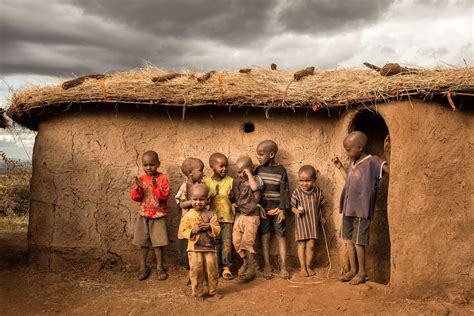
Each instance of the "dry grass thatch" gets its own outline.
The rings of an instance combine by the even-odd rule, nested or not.
[[[254,67],[249,71],[223,71],[203,73],[199,72],[168,73],[156,68],[149,67],[128,72],[119,72],[103,76],[75,79],[74,84],[80,83],[72,87],[66,82],[57,85],[26,89],[14,94],[11,98],[8,114],[12,119],[25,125],[45,113],[65,111],[73,104],[91,104],[100,103],[123,104],[135,104],[155,106],[196,106],[209,105],[275,108],[310,108],[314,110],[333,107],[349,107],[363,104],[385,102],[406,97],[431,98],[436,95],[446,95],[450,91],[457,92],[474,89],[474,67],[454,69],[420,69],[412,73],[383,77],[379,73],[366,69],[342,69],[330,71],[314,71],[296,79],[295,72],[284,70],[268,70]]]

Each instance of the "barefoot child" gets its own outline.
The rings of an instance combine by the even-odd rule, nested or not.
[[[190,190],[190,195],[192,207],[183,217],[181,221],[182,232],[184,237],[188,240],[188,256],[190,268],[189,276],[191,281],[192,292],[192,296],[201,298],[204,294],[203,289],[205,279],[207,279],[208,289],[208,294],[211,296],[219,295],[221,297],[217,292],[218,279],[217,254],[215,238],[219,236],[220,230],[220,226],[217,220],[217,216],[207,209],[209,190],[205,184],[193,184]]]
[[[235,249],[242,259],[243,263],[238,272],[240,278],[244,280],[249,281],[255,277],[254,256],[255,252],[254,247],[257,232],[260,222],[260,207],[258,204],[261,195],[260,191],[263,187],[264,183],[259,176],[253,176],[253,163],[249,157],[240,157],[236,162],[237,173],[238,177],[234,182],[232,198],[234,202],[236,216],[233,231],[233,241]]]
[[[262,190],[261,204],[266,212],[266,218],[262,218],[259,227],[262,237],[262,249],[264,260],[264,277],[270,280],[273,276],[271,271],[270,258],[270,242],[271,232],[274,231],[279,245],[280,263],[280,277],[284,279],[289,279],[289,274],[286,268],[286,254],[287,252],[285,234],[286,229],[285,212],[289,210],[289,190],[287,173],[285,168],[275,162],[275,156],[278,150],[277,144],[271,140],[264,140],[257,147],[257,158],[260,164],[253,173],[259,175],[262,179],[264,183],[264,187]]]
[[[154,151],[146,151],[142,157],[142,164],[145,174],[139,178],[135,177],[135,183],[132,190],[132,200],[140,202],[139,213],[135,225],[133,244],[141,248],[139,280],[144,280],[150,275],[150,269],[146,264],[150,244],[153,248],[155,253],[157,263],[156,267],[158,280],[165,280],[167,275],[163,268],[162,255],[162,248],[169,243],[166,224],[166,217],[168,213],[167,202],[170,192],[169,187],[169,183],[165,174],[156,171],[160,165],[158,154]]]
[[[232,232],[234,219],[234,215],[232,212],[232,206],[229,198],[232,188],[233,179],[227,175],[228,161],[227,157],[220,153],[213,153],[209,159],[209,164],[214,174],[210,177],[206,177],[203,182],[208,186],[211,197],[211,203],[210,207],[212,212],[216,215],[221,228],[220,236],[217,239],[217,248],[219,275],[222,270],[222,278],[229,280],[233,278],[230,268],[232,265]]]
[[[183,161],[181,168],[182,173],[187,177],[187,180],[181,184],[175,197],[177,205],[179,209],[179,217],[180,223],[182,218],[191,207],[191,202],[189,196],[191,186],[196,183],[201,183],[203,176],[204,163],[200,159],[194,158],[188,158]],[[182,235],[181,224],[178,229],[178,265],[183,268],[189,269],[189,265],[187,253],[187,239]]]
[[[341,230],[341,238],[346,241],[347,249],[350,265],[350,271],[344,274],[340,279],[354,285],[360,284],[366,281],[366,275],[365,262],[366,250],[369,240],[369,229],[370,221],[373,215],[375,203],[376,189],[378,182],[382,176],[382,171],[389,173],[388,163],[376,156],[369,155],[366,151],[367,140],[367,136],[358,130],[349,134],[343,141],[343,145],[350,159],[349,167],[345,168],[337,157],[333,160],[336,166],[340,171],[345,179],[345,185],[341,194],[340,205],[340,211],[343,215]],[[389,157],[390,138],[387,136],[384,143],[384,150],[387,161]]]
[[[297,243],[298,258],[300,263],[300,276],[311,276],[316,273],[311,269],[311,265],[314,255],[314,248],[318,233],[318,222],[325,223],[325,219],[320,216],[321,209],[324,204],[323,196],[320,188],[315,185],[316,179],[316,171],[314,167],[309,165],[305,165],[300,168],[298,173],[299,183],[299,187],[292,192],[291,203],[292,211],[295,215],[295,239]]]

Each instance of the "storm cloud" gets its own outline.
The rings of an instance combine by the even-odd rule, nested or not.
[[[203,70],[225,68],[237,68],[250,65],[268,66],[272,61],[284,68],[298,68],[311,64],[321,69],[360,65],[361,61],[381,62],[392,61],[410,63],[417,62],[424,65],[438,61],[459,64],[464,60],[472,61],[472,17],[468,14],[473,5],[464,0],[453,1],[361,0],[321,0],[315,1],[291,0],[233,0],[127,1],[105,0],[67,0],[61,1],[3,0],[0,5],[1,18],[0,23],[1,48],[0,72],[2,76],[17,74],[36,74],[62,77],[90,73],[124,70],[139,67],[146,61],[166,69],[192,69]],[[458,41],[447,38],[437,39],[444,33],[433,34],[431,24],[446,25],[446,33],[456,34]],[[415,25],[418,33],[414,34]]]

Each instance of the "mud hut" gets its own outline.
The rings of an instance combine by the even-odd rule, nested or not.
[[[450,69],[423,69],[387,76],[368,69],[345,69],[330,71],[316,71],[310,68],[297,72],[256,68],[234,71],[168,73],[155,67],[126,72],[86,76],[55,85],[24,90],[12,96],[8,114],[17,123],[38,131],[34,148],[29,235],[30,258],[32,263],[51,268],[92,268],[112,262],[120,262],[123,269],[132,269],[136,264],[131,243],[133,222],[137,206],[130,198],[130,188],[134,177],[141,173],[140,158],[144,151],[154,149],[160,154],[161,170],[168,175],[174,191],[183,180],[179,167],[185,157],[196,156],[206,162],[211,153],[218,151],[230,157],[231,168],[237,157],[245,153],[255,158],[255,147],[262,139],[273,138],[281,147],[276,159],[288,169],[291,189],[295,188],[298,168],[304,164],[314,164],[319,171],[319,183],[328,201],[325,211],[327,219],[326,230],[334,276],[342,265],[342,242],[337,238],[341,218],[338,212],[338,199],[344,181],[331,162],[333,156],[345,157],[341,143],[348,130],[362,130],[368,135],[370,152],[381,155],[384,137],[390,132],[392,142],[390,179],[385,178],[380,189],[374,221],[371,228],[371,244],[368,256],[369,277],[401,295],[424,296],[455,291],[468,297],[472,296],[472,228],[473,104],[474,68]],[[177,226],[176,205],[170,200],[169,235],[175,241]],[[329,264],[322,236],[317,251],[316,267],[323,267]],[[290,215],[288,236],[289,256],[296,256]],[[174,244],[168,246],[168,263],[174,263]]]

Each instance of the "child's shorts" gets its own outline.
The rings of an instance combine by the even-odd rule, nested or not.
[[[341,227],[341,239],[346,240],[351,240],[355,244],[365,246],[367,246],[369,242],[369,237],[370,219],[366,218],[347,216],[343,216]]]
[[[156,218],[157,219],[150,218],[146,218],[142,216],[137,216],[135,224],[134,235],[132,243],[136,246],[141,247],[150,247],[148,246],[157,247],[169,245],[169,241],[167,232],[166,217]]]
[[[284,237],[285,236],[286,228],[286,220],[285,220],[280,223],[278,223],[278,215],[274,215],[276,216],[267,216],[267,218],[261,218],[260,223],[259,230],[261,234],[267,234],[272,232],[273,231],[280,236]]]

